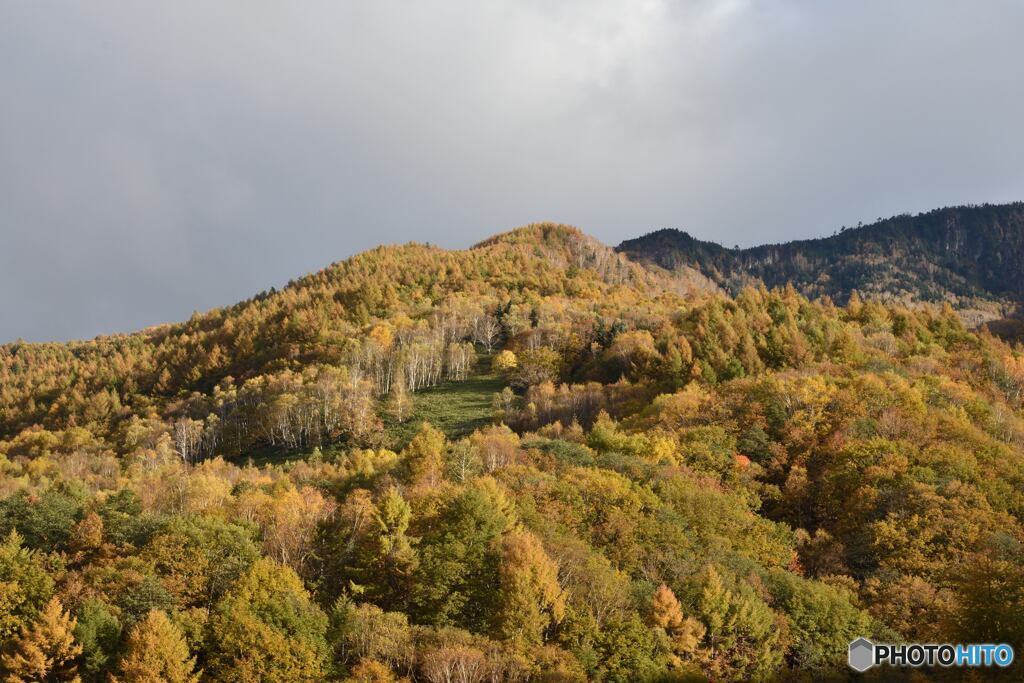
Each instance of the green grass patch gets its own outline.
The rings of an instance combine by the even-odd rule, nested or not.
[[[385,429],[384,445],[398,451],[407,444],[425,421],[443,431],[449,439],[459,439],[492,422],[492,396],[504,389],[505,383],[501,377],[490,372],[491,357],[480,353],[472,374],[462,382],[450,382],[412,394],[411,412],[407,419],[399,424],[391,415],[381,414]],[[257,466],[272,464],[278,465],[308,458],[314,448],[292,449],[264,446],[232,460],[240,464],[251,462]],[[329,459],[349,448],[344,444],[331,444],[322,448],[323,457]]]
[[[475,373],[462,382],[448,382],[435,387],[419,391],[412,395],[412,411],[408,419],[399,424],[393,417],[385,415],[384,420],[388,443],[393,448],[400,449],[414,436],[423,422],[428,422],[442,431],[451,439],[458,439],[492,422],[492,400],[494,394],[501,391],[505,385],[502,377],[489,373],[490,358],[482,355],[478,360]]]
[[[281,447],[264,446],[259,448],[253,449],[244,455],[230,459],[237,464],[244,465],[250,462],[257,467],[268,465],[281,465],[296,461],[308,459],[314,453],[315,447],[295,449],[288,449]],[[326,460],[330,460],[349,449],[343,444],[334,443],[321,447],[321,454]]]

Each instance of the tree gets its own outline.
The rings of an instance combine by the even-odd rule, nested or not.
[[[470,438],[472,446],[478,453],[485,472],[489,473],[512,464],[519,452],[520,438],[505,425],[488,427],[475,431]]]
[[[779,644],[780,634],[776,624],[776,615],[747,583],[739,582],[733,587],[727,587],[721,575],[712,564],[704,571],[696,601],[696,613],[706,628],[704,644],[707,649],[704,655],[705,664],[717,679],[726,673],[751,678],[766,678],[782,664],[783,649]]]
[[[175,422],[173,431],[175,450],[185,463],[193,463],[198,458],[203,432],[203,422],[194,420],[188,417],[179,419]]]
[[[372,582],[371,594],[384,604],[390,606],[404,606],[408,594],[410,578],[417,564],[417,557],[407,533],[412,515],[411,507],[396,488],[391,487],[374,510],[374,527],[372,534],[376,542],[369,550],[373,555],[364,561],[369,570],[369,578]]]
[[[716,649],[725,631],[730,630],[733,625],[730,621],[731,613],[732,592],[725,587],[719,574],[713,566],[709,566],[706,570],[702,588],[697,601],[697,609],[705,624],[712,658],[716,657]]]
[[[504,375],[512,371],[517,367],[518,361],[516,354],[510,350],[504,349],[494,356],[491,363],[491,367],[493,372]]]
[[[57,598],[51,598],[30,628],[24,628],[20,636],[14,643],[10,653],[0,657],[0,661],[7,683],[26,683],[38,681],[79,681],[76,659],[82,652],[82,646],[75,641],[74,632],[76,621],[67,614]]]
[[[414,484],[433,486],[439,482],[443,474],[444,464],[444,453],[447,445],[447,441],[443,433],[425,421],[417,433],[402,451],[401,455],[409,471],[410,478]]]
[[[0,546],[0,643],[4,643],[32,621],[53,593],[53,581],[40,562],[35,552],[22,548],[22,537],[13,529]]]
[[[959,586],[960,600],[954,616],[961,638],[968,642],[1007,642],[1019,650],[1024,644],[1024,576],[1021,571],[1024,561],[1024,547],[1016,540],[1001,534],[994,534],[986,540],[983,551],[972,555],[965,564]]]
[[[415,650],[410,627],[405,613],[386,612],[374,605],[366,604],[353,605],[348,599],[342,598],[336,603],[331,615],[331,640],[339,663],[345,666],[357,661],[363,662],[370,661],[379,662],[389,668],[408,669],[412,664]]]
[[[141,555],[150,561],[160,576],[162,585],[175,597],[181,606],[211,607],[259,556],[259,551],[252,539],[253,531],[213,516],[172,517],[142,550]]]
[[[618,365],[620,375],[624,374],[634,378],[638,378],[652,370],[659,357],[652,335],[647,330],[635,330],[620,334],[615,339],[607,353],[607,362],[609,366]]]
[[[348,677],[344,679],[345,683],[399,683],[404,679],[399,679],[388,666],[378,661],[368,658],[359,661],[351,670]]]
[[[474,324],[473,333],[474,341],[485,347],[489,355],[500,336],[501,326],[495,317],[489,314],[484,314],[477,317]]]
[[[403,374],[400,370],[391,386],[387,403],[387,409],[389,414],[400,424],[404,422],[409,416],[412,410],[412,400]]]
[[[80,515],[81,503],[80,492],[71,486],[60,485],[50,487],[40,492],[31,493],[24,489],[0,502],[0,533],[7,534],[16,529],[26,547],[39,550],[48,550],[66,547],[73,528]]]
[[[539,645],[544,642],[547,630],[561,621],[565,612],[565,595],[558,581],[558,566],[545,552],[538,538],[528,531],[516,530],[505,534],[498,540],[500,602],[496,616],[498,634],[520,646]]]
[[[420,668],[428,683],[479,683],[485,680],[489,672],[489,664],[484,653],[474,648],[458,646],[454,647],[443,647],[427,652],[423,656]]]
[[[849,643],[859,637],[870,633],[872,623],[867,613],[854,606],[855,597],[845,589],[816,581],[805,580],[776,568],[768,577],[768,584],[776,603],[788,617],[793,654],[800,670],[813,672],[838,669],[844,664]]]
[[[511,388],[507,386],[499,393],[495,393],[491,403],[495,414],[495,419],[503,421],[509,421],[513,415],[513,409],[515,402],[515,395]]]
[[[125,644],[125,653],[120,663],[118,680],[128,683],[197,683],[200,675],[195,672],[196,660],[190,654],[188,646],[181,633],[162,611],[152,609],[144,619],[133,627]]]
[[[78,610],[77,624],[74,630],[75,639],[82,645],[81,666],[82,672],[87,680],[103,681],[120,643],[122,628],[120,623],[107,604],[95,599],[90,599],[81,604]]]
[[[539,348],[522,352],[518,357],[517,366],[513,374],[512,380],[513,384],[524,389],[532,385],[536,385],[546,381],[552,381],[558,378],[560,365],[562,360],[560,354],[553,349],[546,347]]]
[[[681,605],[672,590],[666,584],[661,584],[654,594],[651,607],[652,621],[655,626],[663,630],[669,639],[673,651],[676,655],[692,653],[696,649],[704,635],[705,629],[703,625],[694,618],[684,616]]]
[[[652,631],[635,612],[611,619],[597,635],[596,642],[595,680],[630,681],[659,680],[659,668],[657,659],[657,642]]]
[[[414,577],[412,600],[412,611],[422,622],[439,625],[454,625],[476,631],[484,630],[494,605],[493,594],[497,576],[497,558],[492,550],[494,541],[509,525],[510,521],[498,501],[481,489],[474,487],[466,490],[448,502],[429,535],[423,538],[419,547],[420,561]]]
[[[100,549],[103,542],[103,520],[96,512],[90,512],[72,528],[72,532],[69,541],[70,548],[80,555],[86,555]]]
[[[263,532],[263,545],[264,553],[289,566],[302,575],[306,575],[313,549],[313,541],[320,524],[331,517],[337,506],[334,500],[327,498],[316,488],[307,485],[298,490],[292,485],[280,486],[275,496],[267,496],[258,517],[258,522]]]
[[[208,666],[211,679],[216,681],[253,682],[262,681],[280,683],[295,681],[319,681],[323,679],[327,648],[326,638],[327,618],[313,602],[294,571],[267,559],[259,559],[236,583],[214,610],[210,620],[211,645]]]

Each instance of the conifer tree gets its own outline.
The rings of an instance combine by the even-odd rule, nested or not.
[[[409,471],[411,480],[416,484],[432,486],[440,481],[444,466],[444,453],[446,446],[446,439],[443,433],[428,423],[424,422],[419,431],[403,450],[401,454]]]
[[[113,660],[120,643],[122,632],[121,624],[108,605],[98,599],[87,599],[77,608],[77,624],[74,632],[76,640],[81,644],[83,649],[80,661],[80,671],[86,680],[103,680],[104,674]]]
[[[75,660],[82,652],[82,646],[76,642],[73,633],[77,622],[64,610],[57,598],[51,598],[32,625],[24,629],[9,653],[0,658],[0,667],[4,671],[6,683],[19,683],[59,681],[80,681]]]
[[[538,538],[529,532],[516,530],[506,534],[499,540],[500,564],[499,576],[500,594],[500,605],[497,611],[497,627],[500,635],[519,646],[542,645],[547,629],[561,621],[565,613],[565,595],[558,581],[558,566],[546,553]]]
[[[167,617],[163,611],[153,609],[131,631],[125,645],[125,653],[120,663],[118,680],[122,683],[196,683],[200,677],[195,671],[196,660],[190,654],[188,646],[181,632]]]
[[[0,545],[0,644],[19,634],[19,630],[29,624],[49,598],[53,590],[53,580],[41,565],[36,553],[23,547],[23,539],[13,528]]]
[[[411,507],[396,488],[391,487],[376,507],[374,517],[376,540],[376,547],[372,549],[373,555],[368,562],[375,584],[373,594],[388,607],[403,607],[408,593],[408,583],[417,564],[416,553],[407,534],[412,514]]]
[[[652,621],[655,626],[663,630],[668,637],[673,651],[676,655],[694,652],[705,632],[704,626],[694,618],[684,616],[681,605],[674,593],[667,585],[661,584],[652,598]]]
[[[707,629],[707,635],[710,645],[710,654],[713,659],[716,655],[716,649],[723,634],[731,629],[732,625],[731,603],[732,593],[725,587],[717,570],[712,566],[708,566],[705,573],[703,585],[697,603],[698,610]]]

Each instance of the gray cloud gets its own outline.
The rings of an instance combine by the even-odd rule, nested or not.
[[[611,244],[658,227],[678,227],[724,243],[750,244],[826,234],[843,224],[948,204],[1024,199],[1022,66],[1024,5],[1017,2],[816,2],[573,0],[562,2],[220,2],[111,0],[87,3],[10,0],[0,9],[0,340],[79,338],[187,317],[192,311],[233,302],[376,244],[417,240],[458,248],[519,224],[548,219],[573,223]]]

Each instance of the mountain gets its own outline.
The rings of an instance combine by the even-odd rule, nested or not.
[[[696,239],[685,232],[667,228],[621,243],[616,249],[632,260],[672,272],[696,270],[735,295],[745,285],[761,283],[771,288],[790,284],[807,297],[827,296],[844,304],[854,291],[865,297],[905,302],[949,302],[980,317],[996,317],[1000,309],[1018,302],[1024,294],[1024,202],[1002,205],[963,206],[939,209],[913,216],[900,215],[865,226],[844,230],[830,237],[735,249]]]
[[[237,304],[138,332],[67,343],[0,345],[0,679],[45,680],[518,681],[844,680],[849,642],[1005,642],[1024,652],[1024,350],[942,306],[904,305],[910,294],[836,303],[816,297],[810,261],[843,263],[850,279],[873,253],[857,288],[880,287],[904,267],[914,288],[928,271],[945,283],[932,293],[964,291],[988,304],[1015,296],[1009,275],[1016,250],[989,248],[975,232],[1011,239],[1019,211],[983,207],[891,221],[803,248],[782,244],[754,257],[667,231],[640,240],[651,253],[616,251],[572,227],[545,223],[504,232],[463,251],[418,244],[377,247]],[[798,287],[737,288],[740,282],[783,283],[791,272]],[[911,254],[947,259],[930,272]],[[1022,680],[1019,661],[1002,679]]]

